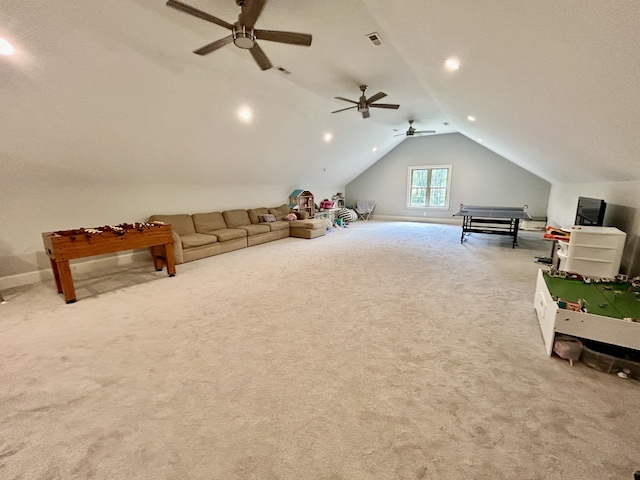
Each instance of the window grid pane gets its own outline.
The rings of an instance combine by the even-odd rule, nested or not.
[[[411,187],[410,206],[427,206],[427,192],[428,170],[420,169],[415,169],[411,171]]]
[[[431,188],[429,194],[429,205],[432,206],[444,207],[446,202],[446,188]]]
[[[427,185],[427,177],[428,171],[426,170],[413,170],[412,173],[412,187],[426,187]]]
[[[447,183],[447,169],[432,169],[431,172],[431,178],[430,187],[446,187]]]
[[[411,188],[411,200],[410,204],[413,206],[426,206],[426,196],[427,188]]]

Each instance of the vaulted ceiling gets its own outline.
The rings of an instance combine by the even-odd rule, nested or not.
[[[64,172],[81,181],[143,181],[152,174],[157,182],[236,184],[345,185],[398,144],[413,139],[395,135],[405,131],[411,118],[419,130],[435,130],[437,134],[459,132],[550,182],[580,182],[640,180],[640,57],[640,2],[633,0],[540,0],[533,2],[498,0],[272,0],[267,2],[255,28],[309,33],[314,36],[310,48],[258,41],[275,67],[261,72],[249,53],[230,44],[206,56],[193,55],[193,50],[229,34],[225,28],[165,6],[165,0],[80,0],[36,1],[6,0],[0,3],[0,36],[15,45],[15,55],[0,58],[0,101],[3,118],[0,158]],[[364,120],[356,110],[329,113],[351,105],[333,97],[358,98],[361,84],[368,84],[367,97],[381,91],[388,95],[380,102],[401,104],[399,110],[371,109],[371,117]],[[233,24],[240,11],[234,0],[184,0],[189,4]],[[239,120],[236,113],[244,106],[254,112],[250,123]],[[451,56],[461,61],[459,71],[448,71],[443,64]],[[375,47],[366,35],[376,31],[383,43]]]

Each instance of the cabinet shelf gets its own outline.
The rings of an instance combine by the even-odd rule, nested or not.
[[[608,260],[592,258],[582,257],[573,257],[572,256],[573,260],[580,261],[586,261],[598,263],[607,263],[612,264],[613,262]]]

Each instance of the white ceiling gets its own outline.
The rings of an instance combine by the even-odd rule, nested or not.
[[[311,33],[314,43],[308,48],[263,41],[259,43],[273,64],[291,71],[288,76],[275,69],[260,71],[248,52],[229,45],[202,58],[191,51],[228,34],[226,29],[167,7],[164,0],[73,0],[41,1],[5,0],[0,4],[0,35],[13,43],[17,51],[12,57],[0,57],[0,100],[3,116],[0,156],[9,161],[40,164],[85,181],[138,182],[153,173],[156,182],[244,185],[251,184],[344,185],[402,141],[408,119],[416,119],[415,127],[442,133],[460,132],[550,182],[578,182],[640,180],[640,59],[640,3],[636,0],[539,0],[535,2],[500,0],[270,0],[256,24],[256,28]],[[368,84],[367,97],[381,90],[388,94],[382,103],[400,103],[399,110],[373,109],[366,121],[354,110],[330,114],[350,105],[333,97],[359,98],[359,84]],[[233,0],[184,0],[191,5],[232,23],[240,10]],[[251,106],[255,116],[250,124],[240,123],[235,114],[241,105]],[[444,61],[453,55],[463,64],[456,73],[445,70]],[[378,31],[384,44],[374,48],[365,34]],[[326,131],[334,135],[330,144],[322,140]],[[474,115],[478,121],[470,123],[466,115]]]

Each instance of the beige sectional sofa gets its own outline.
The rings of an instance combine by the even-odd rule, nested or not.
[[[325,235],[327,225],[325,220],[304,218],[306,212],[297,213],[298,219],[289,221],[284,218],[291,212],[288,205],[284,204],[279,207],[268,208],[264,207],[252,209],[235,209],[218,212],[187,214],[151,215],[149,222],[157,221],[170,224],[173,230],[175,263],[178,264],[211,256],[292,236],[294,237],[310,239]],[[276,221],[261,221],[261,217],[268,214],[273,215]]]

